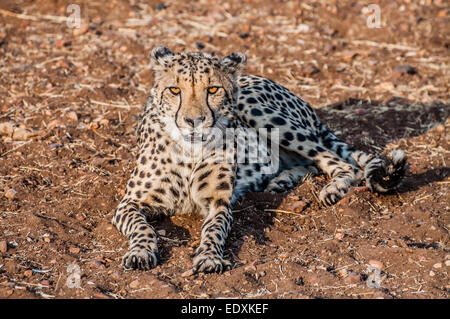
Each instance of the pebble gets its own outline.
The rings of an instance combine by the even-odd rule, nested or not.
[[[78,116],[76,112],[75,111],[71,111],[67,113],[67,118],[74,121],[78,121]]]
[[[358,53],[354,51],[346,50],[347,51],[343,51],[341,55],[341,59],[346,62],[351,62],[358,54]]]
[[[436,125],[435,130],[440,133],[441,133],[445,131],[445,126],[441,124],[437,126]]]
[[[354,189],[358,192],[362,193],[363,192],[367,192],[369,191],[369,187],[365,186],[357,186],[359,187],[354,187]]]
[[[13,140],[20,141],[27,141],[30,136],[30,132],[27,130],[23,128],[18,128],[14,130],[12,137]]]
[[[114,280],[119,280],[120,278],[120,274],[118,272],[114,272],[111,274],[111,278],[116,279]]]
[[[190,269],[186,271],[181,274],[181,277],[185,278],[188,277],[192,276],[194,274],[193,269]]]
[[[14,199],[16,197],[17,193],[18,192],[11,188],[10,188],[5,191],[4,196],[9,199]]]
[[[158,230],[157,233],[161,236],[165,236],[166,234],[166,230],[162,229],[160,230]]]
[[[382,268],[383,270],[383,266],[384,266],[382,262],[377,260],[372,260],[374,259],[370,260],[369,260],[368,264],[372,266],[381,270]]]
[[[334,237],[334,238],[338,240],[342,240],[344,238],[345,234],[340,232],[337,232]]]
[[[0,253],[6,253],[8,248],[7,243],[6,241],[0,241]]]
[[[101,119],[99,122],[100,125],[104,126],[108,126],[109,124],[109,120],[107,119]]]
[[[437,263],[433,265],[433,268],[438,269],[442,268],[442,263]]]
[[[135,281],[132,281],[129,285],[130,288],[134,289],[138,288],[140,283],[139,282],[138,280],[133,280]]]
[[[345,269],[340,269],[338,272],[339,276],[343,278],[347,277],[348,275],[348,271]]]
[[[30,278],[31,277],[33,273],[32,270],[26,270],[25,272],[24,270],[24,275],[28,278]]]
[[[79,36],[86,33],[89,29],[89,25],[86,23],[82,24],[81,25],[79,28],[74,28],[73,32],[71,33],[75,36]]]
[[[310,63],[305,66],[303,70],[305,74],[305,75],[310,76],[312,75],[320,72],[320,68],[319,70],[315,65]]]
[[[418,72],[416,68],[410,65],[399,65],[395,67],[394,71],[398,72],[403,75],[406,74],[408,74],[413,75],[418,73],[416,72]]]
[[[445,263],[445,264],[448,268],[450,265],[450,260],[446,260]]]
[[[0,123],[0,135],[4,135],[11,136],[13,134],[14,130],[14,123],[10,122],[3,122],[5,123]]]
[[[357,283],[361,281],[361,276],[358,274],[351,273],[346,277],[344,279],[344,283],[349,284],[353,284]]]
[[[429,275],[430,277],[434,277],[435,276],[435,272],[431,271],[430,270]]]
[[[76,247],[70,247],[69,250],[70,253],[77,254],[80,252],[80,248]]]
[[[385,82],[381,83],[374,88],[377,90],[391,90],[395,89],[394,85],[390,82]]]
[[[88,266],[92,268],[104,268],[104,263],[102,261],[98,260],[90,260],[92,261],[88,262]]]
[[[47,127],[51,130],[52,130],[57,127],[61,126],[61,124],[62,124],[60,120],[56,119],[54,120],[49,123],[48,123]]]

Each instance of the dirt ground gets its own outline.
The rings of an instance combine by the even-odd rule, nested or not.
[[[449,298],[450,156],[449,134],[450,10],[447,1],[307,1],[241,0],[163,1],[38,1],[0,1],[0,298],[442,298]],[[393,194],[381,195],[368,192],[357,186],[337,205],[327,208],[319,206],[316,195],[327,180],[322,176],[311,178],[287,194],[249,194],[233,207],[235,220],[225,253],[235,266],[224,274],[189,275],[192,254],[198,243],[202,220],[195,216],[178,216],[153,223],[160,236],[161,265],[148,272],[122,270],[120,261],[127,248],[127,240],[110,224],[111,214],[123,195],[136,152],[134,129],[140,108],[153,81],[147,58],[151,48],[162,43],[174,50],[200,50],[222,54],[244,50],[248,55],[247,73],[266,76],[284,85],[313,105],[324,122],[346,141],[363,150],[381,152],[385,149],[403,148],[409,158],[409,171],[402,186]],[[369,27],[367,22],[373,12],[363,10],[370,3],[379,5],[380,28]],[[73,21],[71,2],[80,6],[81,28],[71,28]]]

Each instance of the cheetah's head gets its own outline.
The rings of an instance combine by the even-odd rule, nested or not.
[[[155,76],[155,81],[151,93],[153,100],[153,105],[158,108],[158,112],[166,130],[172,137],[193,143],[205,141],[213,128],[225,129],[234,116],[233,106],[236,98],[238,88],[236,82],[238,76],[244,67],[246,60],[245,53],[234,53],[222,59],[206,53],[174,53],[164,46],[158,46],[151,51],[151,63]]]

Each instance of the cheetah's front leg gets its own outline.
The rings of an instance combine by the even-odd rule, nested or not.
[[[128,237],[129,241],[129,245],[128,252],[123,256],[122,263],[125,269],[132,269],[149,270],[157,265],[158,259],[157,236],[152,226],[146,221],[146,217],[143,213],[139,203],[131,201],[128,199],[124,198],[121,202],[116,210],[112,220],[112,222],[122,233]]]
[[[205,220],[202,226],[201,241],[199,246],[196,251],[193,261],[193,269],[195,273],[202,272],[221,272],[231,267],[231,263],[223,258],[225,243],[232,225],[232,214],[230,206],[231,197],[233,192],[234,170],[230,167],[224,166],[214,167],[212,168],[207,166],[195,173],[193,187],[192,196],[200,207],[205,216]]]

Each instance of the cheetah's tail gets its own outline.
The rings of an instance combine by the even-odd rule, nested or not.
[[[389,154],[376,156],[358,151],[352,154],[353,159],[362,167],[364,167],[364,176],[367,185],[371,190],[383,193],[392,190],[400,185],[406,172],[407,166],[407,158],[405,153],[400,150],[392,150]]]

